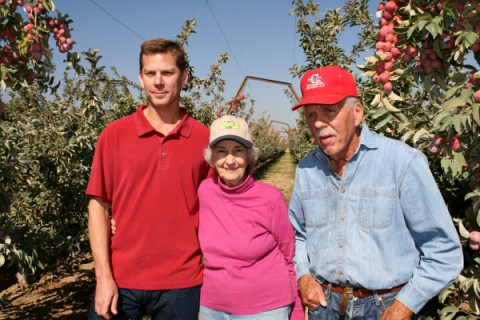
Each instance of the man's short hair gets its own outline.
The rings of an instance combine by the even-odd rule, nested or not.
[[[188,63],[185,51],[183,47],[179,42],[167,39],[159,38],[143,42],[141,45],[141,49],[139,59],[140,72],[143,68],[143,61],[142,59],[144,55],[162,53],[171,53],[175,59],[177,66],[182,72],[188,68]]]

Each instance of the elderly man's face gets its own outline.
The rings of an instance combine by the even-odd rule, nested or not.
[[[356,103],[351,107],[345,104],[345,99],[339,103],[334,105],[305,105],[304,110],[308,126],[312,133],[318,146],[331,158],[337,161],[344,160],[348,160],[355,152],[359,142],[359,137],[356,133],[356,129],[361,123],[363,116],[363,108],[360,103]]]

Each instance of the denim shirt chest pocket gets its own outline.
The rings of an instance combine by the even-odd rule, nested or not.
[[[324,226],[328,224],[329,212],[329,207],[330,199],[328,189],[315,189],[301,192],[301,197],[305,221],[306,228],[318,228]]]
[[[366,187],[368,188],[356,189],[354,188],[349,190],[349,207],[355,213],[358,220],[358,224],[361,228],[372,229],[383,229],[391,226],[396,209],[397,201],[397,193],[395,187]]]

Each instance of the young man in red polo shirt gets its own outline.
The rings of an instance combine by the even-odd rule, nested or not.
[[[207,128],[189,116],[184,108],[179,105],[180,93],[188,78],[187,61],[182,46],[176,42],[163,39],[154,39],[143,43],[141,47],[139,79],[147,97],[148,104],[139,106],[137,112],[109,124],[99,137],[94,157],[90,179],[86,192],[91,198],[89,205],[89,223],[90,242],[95,264],[96,288],[88,319],[111,319],[116,315],[131,319],[140,319],[147,313],[154,319],[196,320],[198,316],[200,286],[202,282],[201,254],[197,238],[198,218],[197,187],[208,174],[209,168],[203,159],[203,149],[208,145],[209,133]],[[116,220],[117,231],[114,237],[110,237],[110,215]]]

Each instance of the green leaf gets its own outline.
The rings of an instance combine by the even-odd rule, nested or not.
[[[465,227],[462,220],[460,218],[458,221],[459,228],[459,233],[463,238],[468,239],[470,235],[470,233]]]
[[[430,132],[425,129],[421,128],[423,129],[418,130],[415,134],[412,141],[415,145],[418,141],[419,140],[426,137],[429,138],[430,136]]]
[[[480,112],[479,114],[480,104],[478,103],[476,103],[472,105],[472,116],[474,120],[477,124],[478,125],[480,125]]]
[[[371,103],[372,106],[375,107],[379,105],[381,100],[381,97],[379,93],[377,93],[374,98],[372,102]]]
[[[382,100],[381,98],[381,103],[388,111],[393,113],[400,112],[401,112],[401,110],[393,106],[387,98],[383,98]]]
[[[388,112],[385,108],[377,108],[370,116],[370,118],[375,119],[377,119],[389,113]]]
[[[427,24],[428,26],[429,21],[425,20],[421,20],[423,21],[419,21],[418,25],[417,23],[419,30],[423,30],[424,29]]]
[[[441,17],[439,16],[437,16],[433,18],[433,20],[427,25],[426,25],[425,29],[431,34],[433,38],[435,38],[444,31],[442,30],[441,25]]]
[[[459,90],[463,88],[464,85],[462,84],[460,85],[451,87],[445,94],[444,99],[448,100],[449,99],[456,94]]]
[[[390,116],[392,115],[388,115],[387,117],[378,123],[375,127],[376,130],[379,130],[385,127],[390,121],[392,117]]]
[[[449,128],[452,123],[452,117],[448,115],[442,119],[441,125],[439,129],[439,131],[445,131]]]
[[[475,314],[479,314],[480,312],[479,306],[479,302],[476,298],[475,296],[470,296],[469,299],[469,305],[472,310]]]
[[[457,42],[467,48],[470,48],[475,42],[479,36],[476,32],[468,30],[463,30],[459,36],[457,38],[456,42]]]
[[[399,96],[392,91],[389,95],[388,98],[393,101],[404,101],[405,99],[403,97]]]
[[[443,316],[440,318],[445,319],[453,319],[453,318],[457,312],[458,311],[458,307],[454,306],[448,306],[444,308],[443,308],[440,313]]]
[[[375,64],[376,61],[377,63],[378,59],[376,57],[372,56],[368,57],[365,57],[364,60],[369,63],[374,64]]]
[[[451,109],[466,105],[466,101],[462,99],[458,98],[454,98],[449,100],[448,100],[444,103],[443,107],[443,111],[450,111]]]
[[[415,133],[415,130],[410,130],[406,132],[401,138],[401,140],[405,142],[409,140]]]
[[[458,114],[452,117],[452,122],[456,131],[456,132],[461,134],[463,132],[462,127],[462,120],[463,116],[460,114]]]
[[[464,155],[461,153],[457,153],[455,152],[454,154],[452,166],[453,170],[452,171],[454,176],[456,176],[462,172],[464,168],[467,164]]]
[[[54,1],[48,0],[44,0],[43,3],[43,5],[47,11],[51,12],[55,10],[55,6],[53,2]]]
[[[437,114],[433,119],[432,121],[433,127],[437,127],[442,121],[445,117],[450,117],[450,115],[448,113],[444,112]]]

